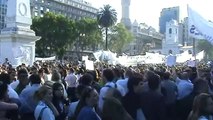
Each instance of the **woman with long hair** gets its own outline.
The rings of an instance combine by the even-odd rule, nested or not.
[[[213,102],[212,98],[209,94],[203,93],[201,93],[201,94],[195,97],[193,104],[192,110],[189,115],[188,120],[212,120],[211,116],[213,112]]]
[[[65,100],[64,94],[64,92],[63,85],[61,83],[54,83],[52,88],[53,92],[53,98],[52,100],[53,104],[56,108],[59,113],[59,116],[56,117],[56,120],[66,120],[64,119],[68,116],[67,115],[68,110],[69,102],[66,98]]]
[[[98,102],[98,100],[99,96],[97,92],[94,88],[88,87],[84,89],[82,93],[81,97],[75,112],[74,119],[79,120],[101,120],[98,114],[96,113],[95,108]]]
[[[34,112],[34,115],[36,120],[55,120],[55,116],[56,118],[59,114],[57,110],[53,104],[52,102],[53,94],[52,96],[52,91],[51,87],[45,86],[46,85],[42,86],[39,90],[35,92],[34,96],[35,100],[39,101],[38,102],[38,106],[37,104],[36,108]]]

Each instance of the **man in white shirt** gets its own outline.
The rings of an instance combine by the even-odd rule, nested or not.
[[[68,74],[65,78],[66,83],[67,81],[68,87],[72,87],[70,88],[74,87],[77,87],[78,83],[77,79],[78,79],[76,75],[74,73],[74,69],[72,68],[70,68],[70,71],[69,76]]]
[[[113,82],[114,78],[114,74],[112,70],[110,69],[105,69],[104,71],[103,69],[102,78],[105,83],[104,87],[101,88],[99,98],[98,106],[101,112],[102,110],[104,101],[103,100],[103,99],[105,96],[109,88],[115,88],[119,90],[123,97],[125,95],[125,91],[123,87]]]
[[[78,79],[76,75],[74,73],[74,69],[72,68],[70,68],[70,74],[69,75],[65,77],[65,81],[67,82],[68,86],[67,92],[68,96],[68,97],[72,102],[76,101],[77,97],[76,99],[75,90],[76,86],[77,88],[78,83],[77,79],[78,81]]]
[[[131,69],[128,69],[125,73],[125,79],[121,79],[117,80],[116,84],[120,85],[124,88],[125,94],[129,91],[128,90],[127,83],[130,76],[132,76],[133,72]]]
[[[33,114],[35,109],[37,105],[37,100],[36,102],[34,98],[34,94],[41,86],[41,79],[39,75],[37,74],[32,74],[29,78],[31,85],[32,86],[29,86],[23,89],[20,95],[19,94],[20,100],[22,104],[20,108],[20,112],[22,113],[21,117],[23,118],[21,119],[33,119],[34,115]]]

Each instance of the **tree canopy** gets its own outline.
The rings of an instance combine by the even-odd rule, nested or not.
[[[60,59],[64,55],[68,48],[69,47],[73,47],[75,42],[76,43],[80,42],[82,43],[77,46],[82,48],[92,46],[95,50],[95,48],[102,40],[102,36],[101,31],[98,26],[98,23],[96,19],[86,18],[84,18],[78,21],[75,21],[66,17],[62,15],[58,15],[51,13],[47,13],[42,17],[37,17],[33,18],[33,23],[31,27],[35,32],[37,36],[41,36],[41,40],[37,41],[36,44],[36,51],[37,55],[44,57],[52,55],[57,55]],[[84,34],[84,36],[81,35]]]
[[[133,36],[132,34],[123,24],[119,23],[118,24],[114,26],[110,29],[109,38],[109,46],[110,50],[111,50],[118,53],[119,54],[121,54],[124,47],[133,40]]]
[[[55,54],[60,58],[62,57],[66,50],[69,44],[70,44],[75,40],[76,34],[76,30],[74,24],[75,23],[71,20],[70,20],[62,15],[56,15],[52,13],[47,13],[43,16],[45,17],[36,17],[33,19],[33,23],[31,27],[35,32],[37,36],[41,36],[41,40],[37,41],[36,44],[36,53],[41,56],[48,56],[54,53]]]
[[[213,45],[209,42],[206,40],[199,40],[199,41],[197,45],[197,49],[200,50],[204,50],[205,54],[206,54],[205,57],[206,61],[208,59],[213,59]]]

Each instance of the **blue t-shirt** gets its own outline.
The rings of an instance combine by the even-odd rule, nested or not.
[[[84,107],[83,107],[79,114],[77,118],[77,120],[101,120],[101,119],[92,107],[86,106]]]

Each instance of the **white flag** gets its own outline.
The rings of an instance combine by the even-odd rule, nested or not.
[[[199,14],[196,11],[192,10],[188,5],[188,15],[189,25],[188,23],[189,31],[189,35],[197,39],[205,39],[212,43],[213,45],[213,23],[206,20]]]
[[[203,58],[204,60],[204,50],[200,52],[196,55],[196,60],[197,58],[200,62]]]

